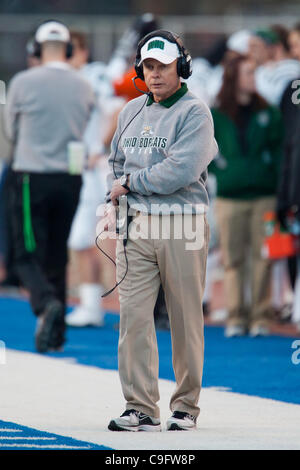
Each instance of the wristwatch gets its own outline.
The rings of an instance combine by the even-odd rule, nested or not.
[[[122,175],[119,181],[120,181],[121,186],[122,186],[129,191],[130,191],[130,189],[128,185],[127,186],[128,178],[129,175]]]

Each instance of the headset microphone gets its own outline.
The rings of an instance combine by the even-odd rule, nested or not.
[[[151,95],[152,97],[152,93],[148,91],[148,92],[145,91],[140,89],[140,87],[139,89],[135,82],[135,80],[139,78],[140,77],[136,76],[133,78],[132,79],[134,86],[137,90],[138,91],[144,94],[145,94],[150,97]]]

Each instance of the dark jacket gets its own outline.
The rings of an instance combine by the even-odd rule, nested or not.
[[[280,106],[282,112],[285,132],[284,149],[284,156],[282,161],[278,191],[277,206],[277,211],[280,220],[288,209],[293,208],[294,212],[299,214],[300,210],[300,105],[296,104],[292,101],[296,98],[300,99],[300,92],[291,87],[292,81],[284,92]]]
[[[235,121],[218,109],[213,109],[212,113],[215,129],[215,137],[219,146],[219,154],[209,167],[209,171],[215,174],[217,181],[217,196],[235,199],[252,199],[276,194],[280,162],[282,154],[282,148],[283,134],[281,114],[278,108],[272,106],[268,106],[260,111],[252,110],[244,133],[243,146],[240,137],[240,129]]]

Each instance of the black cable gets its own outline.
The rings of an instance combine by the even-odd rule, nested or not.
[[[100,247],[98,244],[98,239],[101,235],[101,234],[105,232],[105,230],[104,230],[98,234],[95,240],[95,243],[98,249],[111,261],[112,261],[115,266],[116,266],[116,264],[114,260],[102,249]]]
[[[125,273],[120,281],[116,283],[114,287],[105,293],[101,296],[103,298],[107,296],[115,290],[120,284],[123,281],[127,274],[128,270],[128,260],[126,251],[125,247],[125,243],[124,246],[124,254],[126,262],[126,268]],[[95,243],[97,247],[109,260],[113,262],[114,266],[116,266],[116,264],[114,260],[102,249],[100,247],[98,244],[98,238],[99,238],[101,234],[105,232],[105,230],[103,230],[96,238]]]
[[[149,94],[151,93],[142,92],[147,95],[147,97],[143,104],[136,114],[132,117],[120,134],[120,135],[117,142],[112,164],[114,176],[115,176],[115,179],[119,179],[118,178],[115,171],[115,161],[118,149],[119,143],[121,139],[122,136],[129,126],[142,110],[148,100]],[[133,78],[133,82],[135,86],[136,86],[135,83]],[[143,90],[140,90],[136,87],[139,91],[143,92],[141,91]]]
[[[117,141],[116,147],[113,159],[112,167],[115,179],[118,179],[114,166],[120,140],[122,136],[126,130],[133,121],[143,109],[145,105],[148,100],[150,93],[148,93],[138,89],[135,84],[135,80],[137,77],[133,80],[134,85],[138,90],[147,95],[147,97],[143,104],[138,111],[130,120],[126,125],[122,131]],[[120,281],[116,283],[114,287],[105,293],[101,297],[103,298],[107,296],[115,290],[121,283],[125,278],[127,274],[129,266],[128,265],[128,260],[126,250],[126,244],[127,240],[123,239],[124,254],[126,262],[126,268],[125,273]],[[98,244],[98,240],[100,236],[104,231],[104,230],[98,234],[95,240],[95,243],[98,249],[109,259],[113,262],[114,266],[116,266],[115,262]]]

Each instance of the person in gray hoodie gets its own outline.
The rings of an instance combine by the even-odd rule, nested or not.
[[[29,292],[31,309],[38,319],[35,334],[35,345],[38,352],[43,353],[53,350],[60,351],[65,343],[65,316],[67,299],[66,270],[68,258],[67,242],[72,221],[78,204],[81,185],[81,172],[84,159],[83,136],[94,106],[94,93],[88,82],[68,66],[67,59],[72,54],[69,29],[59,21],[46,21],[38,27],[35,36],[35,56],[41,60],[40,65],[18,73],[11,80],[8,91],[5,113],[7,134],[13,145],[12,162],[11,204],[13,259],[15,271],[20,283]]]
[[[209,232],[206,216],[209,202],[206,187],[208,165],[217,153],[212,118],[208,107],[190,92],[181,79],[187,79],[191,73],[191,58],[179,38],[170,32],[157,30],[144,37],[138,45],[136,63],[137,76],[145,81],[150,93],[130,101],[120,113],[117,129],[113,139],[109,162],[111,169],[108,179],[107,201],[117,206],[121,196],[127,195],[129,210],[132,220],[129,226],[126,244],[118,238],[116,258],[120,305],[119,372],[124,396],[126,400],[126,411],[119,417],[111,420],[108,427],[111,431],[128,430],[161,431],[160,413],[157,403],[159,399],[158,380],[158,354],[153,315],[153,311],[160,284],[164,289],[172,339],[173,366],[176,380],[176,388],[170,402],[171,416],[167,422],[167,430],[194,429],[200,411],[198,404],[202,379],[204,342],[202,301],[204,291]]]

